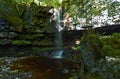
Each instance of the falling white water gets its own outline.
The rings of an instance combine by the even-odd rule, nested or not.
[[[55,26],[57,31],[60,32],[64,29],[61,27],[61,21],[60,14],[60,10],[56,9],[54,9],[54,18],[56,22],[56,26]]]
[[[51,55],[53,56],[51,57],[56,58],[62,58],[63,51],[63,47],[62,36],[62,32],[63,28],[61,26],[61,21],[60,14],[60,10],[56,9],[54,9],[54,18],[56,22],[55,29],[55,38],[56,48],[57,52],[53,52],[55,53]]]
[[[52,55],[52,58],[62,58],[63,50],[60,50],[56,52]]]

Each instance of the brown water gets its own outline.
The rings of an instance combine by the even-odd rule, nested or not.
[[[73,65],[71,61],[67,59],[56,59],[45,57],[26,57],[28,58],[21,59],[17,61],[14,62],[14,66],[12,68],[13,70],[16,69],[18,70],[27,72],[28,71],[32,71],[32,77],[29,79],[68,79],[70,75],[68,74],[70,73],[64,73],[63,70],[65,68],[72,67],[72,65]]]

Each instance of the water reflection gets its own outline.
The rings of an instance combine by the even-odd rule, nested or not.
[[[33,74],[32,75],[31,79],[68,79],[69,75],[69,73],[67,70],[67,74],[65,68],[69,66],[71,66],[72,62],[70,60],[64,59],[49,58],[47,57],[28,57],[23,59],[22,59],[15,62],[13,67],[11,68],[14,69],[18,69],[22,71],[32,71]]]

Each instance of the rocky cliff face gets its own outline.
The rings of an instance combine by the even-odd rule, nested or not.
[[[0,39],[0,45],[9,44],[11,43],[11,40],[10,39],[14,37],[16,35],[14,31],[13,33],[14,30],[7,21],[6,21],[2,19],[0,19],[0,37],[1,41]]]

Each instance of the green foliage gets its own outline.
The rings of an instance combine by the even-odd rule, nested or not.
[[[119,37],[119,33],[116,33],[110,36],[107,37],[109,38],[100,38],[100,36],[95,34],[91,34],[93,33],[89,34],[86,34],[82,37],[80,45],[76,47],[76,50],[80,51],[78,52],[77,53],[73,55],[72,60],[74,63],[74,65],[77,65],[77,69],[71,71],[71,75],[70,79],[79,79],[77,78],[84,79],[119,79],[120,75],[119,76],[120,72],[120,67],[119,69],[120,63],[119,55],[120,53],[119,46],[114,45],[114,44],[118,44]],[[116,57],[117,55],[118,59],[113,60],[102,58],[104,57],[98,57],[101,56],[109,56]],[[114,40],[115,41],[117,41],[117,43],[113,42],[113,40],[113,38],[118,40]],[[110,43],[111,41],[112,43],[112,44]]]
[[[103,59],[96,64],[96,69],[99,69],[97,70],[98,72],[98,73],[102,78],[103,79],[119,79],[120,75],[120,67],[119,69],[120,64],[120,60],[112,60],[108,61],[104,59]]]
[[[77,20],[77,18],[82,18],[86,19],[86,23],[85,24],[89,26],[90,25],[94,25],[95,22],[96,22],[98,21],[93,22],[90,21],[96,16],[103,16],[102,13],[104,11],[108,11],[108,13],[109,17],[113,17],[114,19],[115,20],[116,18],[119,24],[119,20],[118,17],[114,17],[114,16],[118,15],[119,16],[120,7],[119,9],[120,2],[119,1],[107,0],[63,0],[63,3],[62,4],[64,8],[65,13],[68,13],[72,16],[74,16],[75,24]]]
[[[99,57],[101,53],[101,50],[103,46],[103,44],[101,40],[100,40],[98,35],[93,34],[89,34],[84,36],[83,37],[81,40],[81,46],[84,46],[88,49],[85,49],[92,52],[94,56],[96,56],[98,57],[94,59],[100,58]]]
[[[109,56],[116,57],[120,57],[120,33],[115,33],[111,35],[106,37],[107,38],[101,38],[101,39],[103,42],[104,46],[102,50],[102,53],[105,57],[106,55]]]
[[[107,2],[108,6],[107,5],[108,11],[108,13],[110,17],[115,17],[113,16],[119,15],[120,7],[119,9],[120,3],[120,2],[116,1],[112,1],[114,2],[109,3],[111,2]]]
[[[114,52],[114,51],[110,45],[104,45],[103,49],[102,50],[102,54],[105,56],[110,56],[108,55]]]
[[[31,41],[23,40],[15,40],[11,43],[14,45],[27,45],[31,44]]]
[[[28,3],[33,2],[33,0],[12,0],[18,3]]]
[[[46,6],[46,7],[39,6],[33,2],[31,2],[31,1],[27,3],[28,2],[20,2],[16,0],[3,0],[5,1],[1,1],[0,4],[0,12],[2,13],[0,13],[3,18],[11,24],[14,29],[15,27],[15,30],[21,32],[21,31],[34,32],[36,31],[37,32],[45,31],[45,28],[43,27],[47,26],[47,23],[50,17],[49,13],[48,12],[50,8]]]
[[[91,24],[89,23],[93,17],[101,15],[101,14],[104,9],[105,8],[101,6],[103,5],[101,0],[96,0],[98,1],[94,0],[65,0],[63,1],[63,5],[65,12],[71,13],[70,14],[71,16],[75,16],[78,17],[74,19],[80,18],[84,18],[88,21],[86,21],[87,23],[85,24]]]
[[[59,1],[61,0],[48,0],[50,1],[46,0],[39,0],[40,4],[41,3],[46,4],[46,6],[52,6],[56,8],[57,8],[63,4]],[[41,5],[42,5],[43,4],[41,4]]]
[[[77,1],[71,0],[64,0],[63,3],[64,8],[65,6],[65,10],[69,11],[67,12],[72,12],[72,13],[77,15],[81,17],[85,17],[89,16],[87,15],[86,14],[87,11],[90,15],[93,11],[93,15],[95,12],[96,16],[98,14],[99,15],[101,11],[102,7],[99,5],[103,5],[101,4],[101,0],[100,2],[99,0],[97,4],[96,0],[75,0]],[[94,7],[95,7],[95,8],[94,9]],[[77,12],[77,13],[76,14],[76,12]],[[82,15],[82,13],[83,13],[83,14]],[[81,14],[81,15],[80,16],[80,14]]]
[[[102,55],[106,56],[119,57],[120,57],[120,49],[115,49],[111,47],[113,46],[109,45],[104,45],[103,49],[102,50]]]
[[[78,77],[81,79],[89,79],[93,78],[94,75],[95,79],[101,79],[101,76],[97,75],[97,76],[92,74],[92,72],[97,62],[102,59],[101,52],[102,46],[103,48],[103,44],[102,42],[99,38],[99,36],[93,33],[88,33],[86,34],[82,37],[80,45],[79,44],[76,48],[76,51],[79,51],[77,52],[73,55],[72,60],[77,68],[76,70],[72,71],[71,70],[72,76],[70,79],[76,79]],[[86,73],[88,74],[85,74]]]
[[[39,6],[52,6],[56,8],[58,8],[62,3],[61,4],[60,0],[48,0],[50,1],[46,0],[12,0],[18,3],[29,3],[33,2]]]
[[[29,4],[31,5],[31,9],[30,7],[31,10],[33,22],[33,27],[31,27],[37,31],[35,32],[41,32],[47,30],[46,28],[48,27],[49,20],[51,15],[48,13],[48,12],[50,8],[50,7],[45,6],[47,7],[41,6],[39,6],[34,3]]]
[[[32,21],[29,8],[28,8],[26,4],[19,4],[17,3],[13,0],[3,0],[5,1],[1,1],[0,6],[0,12],[2,13],[0,13],[3,18],[7,21],[18,31],[22,31],[22,29],[26,27],[30,27],[30,26],[32,22],[30,21]]]

